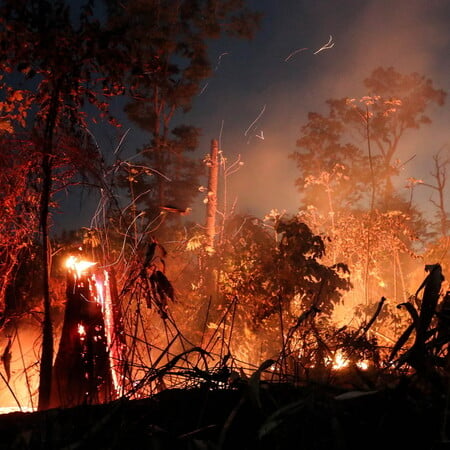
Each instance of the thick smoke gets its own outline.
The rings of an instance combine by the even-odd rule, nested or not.
[[[222,150],[230,159],[240,153],[245,164],[239,172],[229,179],[229,195],[238,200],[238,208],[241,212],[262,215],[274,208],[296,212],[299,205],[297,189],[294,184],[297,173],[292,160],[288,160],[288,154],[296,150],[295,144],[309,111],[326,112],[325,100],[333,98],[365,96],[363,81],[377,66],[392,67],[404,74],[416,72],[432,80],[436,88],[449,89],[449,49],[448,19],[450,15],[450,4],[444,1],[409,0],[401,1],[374,0],[368,1],[348,0],[339,2],[326,1],[314,2],[285,1],[280,7],[272,2],[254,2],[265,14],[261,30],[254,40],[238,47],[220,47],[217,52],[225,51],[230,52],[196,103],[193,114],[204,128],[206,153],[209,138],[221,137]],[[398,186],[402,187],[408,177],[428,179],[432,168],[431,156],[448,143],[449,107],[445,106],[428,111],[433,123],[418,130],[412,130],[402,141],[399,156],[404,161],[411,159],[398,179]],[[428,202],[431,193],[423,187],[416,201]],[[314,54],[329,41],[331,35],[334,46]],[[199,111],[206,106],[207,118]],[[264,114],[253,124],[264,106]]]

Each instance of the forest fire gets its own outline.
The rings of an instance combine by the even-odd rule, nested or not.
[[[231,445],[234,429],[251,429],[259,448],[278,448],[291,423],[297,447],[310,448],[299,428],[309,429],[317,448],[327,429],[333,434],[324,447],[354,448],[346,441],[367,442],[347,408],[368,413],[370,433],[391,425],[408,433],[409,421],[398,407],[388,421],[381,392],[410,386],[421,392],[434,403],[446,420],[449,402],[450,290],[444,275],[450,268],[450,245],[447,170],[450,164],[445,115],[438,111],[449,94],[417,69],[443,67],[439,49],[447,49],[442,27],[434,27],[438,6],[413,14],[421,0],[393,15],[372,0],[348,13],[353,0],[337,14],[323,2],[315,7],[291,0],[288,9],[276,3],[220,0],[146,1],[0,0],[0,413],[34,411],[44,420],[33,431],[14,429],[16,445],[47,440],[40,447],[82,448],[86,440],[91,448],[131,448],[181,442],[190,448],[252,448],[248,445]],[[66,432],[55,419],[64,408],[82,417],[107,412],[91,429],[74,420],[74,442],[63,442]],[[147,435],[142,444],[128,435],[123,446],[108,446],[125,430],[131,435],[141,427]],[[160,399],[175,398],[168,421],[159,421]],[[125,424],[123,411],[129,406],[147,424]],[[377,397],[365,411],[358,403],[367,392]],[[172,434],[172,419],[179,413],[184,428]],[[332,417],[322,421],[316,399]],[[242,39],[250,39],[243,52],[233,46]],[[398,72],[389,61],[399,62],[409,73]],[[450,436],[450,425],[447,419],[440,436]],[[206,397],[216,400],[211,410],[206,408]],[[200,415],[191,414],[193,404],[202,408]],[[298,24],[312,33],[295,33]],[[382,417],[382,426],[373,426],[375,416]],[[184,407],[179,394],[191,396]],[[137,413],[141,405],[150,406],[144,414]],[[224,43],[231,48],[215,56]],[[254,424],[241,426],[243,416]],[[378,31],[382,17],[383,39]]]
[[[114,314],[110,292],[109,277],[106,271],[97,269],[98,264],[75,256],[69,256],[62,265],[67,269],[66,284],[66,301],[65,316],[59,341],[59,346],[54,365],[54,384],[52,390],[52,405],[57,406],[63,405],[67,406],[83,403],[87,400],[91,403],[116,398],[119,392],[123,392],[119,385],[120,375],[120,367],[122,360],[120,340],[114,329]],[[17,381],[9,387],[10,394],[17,404],[13,406],[7,406],[9,400],[2,400],[3,405],[0,410],[1,414],[17,411],[35,411],[34,400],[31,391],[38,381],[37,375],[25,367],[25,375],[24,386],[16,385]],[[16,335],[14,352],[21,352],[20,341],[25,339]],[[13,374],[17,371],[14,365]]]
[[[68,407],[84,403],[103,403],[124,394],[138,398],[191,381],[183,378],[189,373],[207,373],[209,369],[204,358],[195,358],[196,346],[181,353],[189,356],[178,357],[174,345],[192,345],[180,334],[174,333],[170,320],[151,307],[151,301],[161,302],[163,297],[146,297],[157,293],[158,289],[145,291],[147,277],[155,260],[150,260],[148,272],[129,272],[130,287],[125,298],[131,302],[121,304],[126,322],[117,321],[117,297],[112,297],[111,275],[96,264],[74,256],[68,258],[63,266],[67,269],[65,317],[54,367],[55,384],[52,405]],[[284,331],[274,321],[258,334],[247,330],[243,340],[237,322],[244,311],[243,306],[234,300],[213,319],[205,322],[205,337],[203,346],[214,365],[215,387],[227,388],[232,373],[250,374],[258,361],[256,357],[266,332],[272,341],[267,351],[273,351],[274,337],[283,335],[284,348],[279,355],[277,364],[271,364],[261,378],[273,380],[294,379],[299,380],[320,374],[340,372],[339,380],[345,380],[354,367],[365,372],[376,361],[373,345],[366,335],[382,310],[384,298],[371,319],[367,318],[357,329],[348,330],[344,328],[327,330],[326,326],[316,327],[316,315],[320,316],[320,311],[313,306],[301,312],[290,328]],[[126,344],[122,339],[124,322],[129,329],[134,329],[134,336]],[[326,333],[333,333],[335,342],[326,351],[324,342]],[[288,322],[293,316],[281,311],[276,319]],[[290,355],[302,354],[290,369],[288,362]],[[429,270],[439,278],[440,266],[427,266]],[[183,323],[183,333],[189,332],[188,323]],[[125,374],[122,368],[127,364],[131,370]],[[178,314],[175,303],[170,313]],[[161,256],[152,256],[160,262]],[[147,307],[143,310],[139,310],[141,304]],[[151,366],[155,360],[159,366]],[[233,353],[224,353],[227,348]],[[161,363],[164,357],[168,363]],[[167,343],[164,349],[164,336]]]

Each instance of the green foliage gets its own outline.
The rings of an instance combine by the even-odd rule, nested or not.
[[[232,237],[224,245],[223,254],[219,257],[220,283],[224,292],[238,295],[246,315],[251,319],[257,328],[263,320],[278,312],[280,308],[288,308],[295,299],[299,299],[302,310],[313,305],[327,314],[331,313],[333,305],[340,301],[342,292],[350,288],[346,267],[343,263],[327,266],[319,262],[325,253],[325,246],[321,237],[313,234],[309,228],[297,218],[276,220],[271,227],[252,217],[235,217],[228,226],[227,235]]]

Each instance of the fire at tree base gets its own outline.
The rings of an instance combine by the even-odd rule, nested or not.
[[[98,282],[99,275],[73,270],[69,270],[67,277],[66,304],[62,333],[53,371],[51,407],[71,407],[83,404],[95,404],[108,402],[115,398],[114,394],[112,370],[110,364],[110,357],[105,316],[103,297],[101,290],[107,284]]]

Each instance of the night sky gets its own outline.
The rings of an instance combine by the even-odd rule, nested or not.
[[[203,129],[198,156],[208,153],[211,139],[218,139],[222,151],[231,164],[239,154],[245,165],[228,179],[230,201],[237,200],[237,211],[262,217],[273,208],[295,214],[299,206],[298,193],[294,184],[297,173],[294,161],[287,158],[296,148],[296,141],[309,111],[326,112],[326,99],[349,97],[358,98],[366,94],[362,81],[378,66],[391,67],[404,74],[415,72],[432,79],[435,88],[450,90],[450,0],[247,0],[248,5],[264,14],[260,29],[252,41],[225,39],[211,43],[210,54],[214,69],[213,76],[205,82],[190,111],[179,120]],[[444,146],[448,152],[450,113],[448,98],[447,104],[428,111],[433,123],[417,131],[411,131],[401,143],[400,158],[404,161],[414,157],[405,167],[397,183],[401,188],[408,177],[427,179],[432,168],[431,156]],[[56,216],[56,228],[89,226],[92,212],[86,205],[85,199],[69,209],[66,204]],[[131,154],[149,138],[134,125],[124,122],[124,129],[129,129],[123,152]],[[415,198],[424,208],[429,201],[431,191],[423,188]],[[194,209],[198,217],[203,217],[203,206],[200,202]],[[317,51],[328,42],[331,48]],[[111,137],[111,149],[115,145]]]

